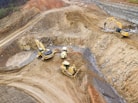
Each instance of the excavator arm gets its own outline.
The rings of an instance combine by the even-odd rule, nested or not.
[[[117,21],[116,22],[117,26],[121,29],[122,29],[122,23]]]
[[[122,29],[122,23],[118,21],[113,17],[109,17],[108,19],[107,17],[107,21],[111,21],[110,22],[112,21],[115,22],[118,28]]]
[[[35,41],[38,48],[38,49],[42,49],[44,52],[46,50],[45,46],[41,43],[43,42],[40,42],[40,41],[36,39]]]

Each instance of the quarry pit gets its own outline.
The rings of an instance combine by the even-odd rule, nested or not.
[[[138,58],[138,37],[137,33],[133,34],[130,38],[121,39],[119,34],[115,33],[106,33],[102,31],[101,27],[103,26],[102,22],[108,15],[103,12],[95,5],[86,7],[81,7],[77,5],[71,5],[66,7],[51,10],[43,12],[38,15],[34,8],[33,14],[37,16],[33,17],[33,20],[28,21],[30,22],[26,25],[9,34],[14,35],[14,38],[8,38],[9,42],[4,42],[8,40],[6,40],[0,44],[1,48],[0,49],[0,84],[4,91],[0,91],[0,92],[5,94],[0,100],[9,103],[21,101],[21,103],[31,103],[29,102],[38,103],[55,103],[55,101],[58,103],[127,103],[137,103],[138,99],[137,80]],[[70,78],[66,76],[61,73],[60,66],[63,60],[60,58],[60,54],[57,52],[53,58],[45,61],[36,58],[37,52],[37,48],[34,40],[38,39],[48,48],[61,50],[62,46],[67,46],[69,51],[68,56],[69,54],[68,60],[73,63],[81,70],[76,78]],[[19,94],[21,98],[15,95],[16,99],[12,99],[12,96],[7,97],[11,92],[15,92],[15,94]],[[129,22],[122,20],[126,26]],[[7,36],[2,36],[2,38],[7,38]],[[8,100],[5,98],[9,98]]]

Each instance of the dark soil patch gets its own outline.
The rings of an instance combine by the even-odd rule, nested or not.
[[[0,51],[0,67],[4,67],[6,63],[9,58],[17,53],[19,53],[21,50],[18,45],[16,41],[14,41],[14,42],[10,44],[10,45],[5,48],[1,48]]]

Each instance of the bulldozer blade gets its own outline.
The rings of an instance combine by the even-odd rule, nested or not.
[[[78,71],[73,75],[74,79],[78,73],[79,73],[80,69],[76,70]]]

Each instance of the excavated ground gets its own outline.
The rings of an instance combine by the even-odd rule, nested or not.
[[[55,103],[55,101],[59,103],[69,103],[67,102],[74,103],[90,103],[90,100],[88,95],[86,92],[86,84],[81,84],[81,83],[84,78],[87,79],[86,68],[85,62],[84,62],[82,57],[80,53],[76,52],[73,52],[69,54],[69,58],[68,59],[70,62],[75,64],[77,68],[79,68],[83,71],[77,79],[72,79],[62,74],[60,70],[60,66],[62,62],[62,61],[59,54],[56,54],[53,59],[47,61],[43,61],[40,59],[36,59],[31,63],[23,68],[21,71],[13,73],[4,74],[0,74],[0,78],[4,78],[0,80],[0,83],[3,84],[16,87],[26,92],[35,98],[40,102],[43,103],[48,102]],[[12,60],[17,61],[18,58]],[[76,58],[78,58],[80,59],[76,61]]]
[[[18,88],[3,85],[1,85],[0,88],[0,99],[1,103],[37,103],[37,101],[29,95],[28,95],[22,91],[17,89]]]
[[[29,60],[25,58],[32,58],[32,57],[25,56],[24,54],[28,54],[28,51],[23,51],[19,53],[17,53],[8,60],[6,64],[12,65],[15,68],[11,69],[4,69],[0,74],[1,79],[0,80],[0,84],[15,87],[23,91],[33,97],[38,101],[42,103],[48,102],[55,103],[55,101],[57,101],[61,103],[89,103],[93,102],[98,103],[107,103],[111,101],[113,102],[117,102],[124,103],[122,98],[119,97],[109,84],[103,79],[103,75],[99,72],[94,61],[95,61],[91,54],[90,50],[88,49],[81,48],[69,46],[68,49],[68,56],[67,60],[72,64],[75,64],[77,69],[78,68],[81,70],[75,79],[66,76],[61,73],[60,66],[63,61],[60,57],[60,53],[56,53],[54,57],[54,58],[51,59],[46,61],[42,61],[41,59],[35,59],[37,55],[33,55],[33,61],[29,61],[25,67],[20,64],[20,63],[24,63],[24,61],[28,61]],[[6,94],[5,91],[2,99],[1,97],[0,100],[2,100],[6,101],[7,95],[10,96],[12,91],[16,93],[15,89]],[[16,100],[11,100],[17,103],[20,98],[23,98],[23,94],[22,96],[21,94],[19,99],[15,96]],[[60,50],[62,46],[56,47],[50,47],[48,48],[56,49]],[[21,65],[22,69],[18,67],[18,72],[16,67],[18,64]],[[8,101],[10,101],[11,97],[9,97]],[[31,101],[31,97],[30,99],[27,103]],[[44,38],[43,37],[42,41],[46,39]],[[6,87],[9,89],[12,87]],[[23,100],[25,102],[27,98]],[[8,67],[6,66],[6,68],[10,68]]]
[[[23,56],[30,58],[29,52],[26,53],[20,51],[23,50],[31,50],[35,48],[34,42],[34,38],[41,39],[45,46],[56,45],[66,46],[67,44],[69,47],[76,46],[86,48],[90,48],[93,53],[95,57],[100,70],[101,70],[108,82],[112,84],[122,96],[126,99],[128,103],[137,103],[138,99],[137,83],[138,75],[137,77],[138,59],[137,60],[138,54],[137,50],[138,46],[137,42],[138,38],[137,34],[132,35],[130,38],[124,39],[120,38],[119,34],[105,33],[99,28],[99,24],[108,16],[104,13],[94,5],[88,5],[87,8],[75,6],[72,6],[60,9],[57,9],[41,13],[38,17],[40,19],[34,18],[38,21],[29,23],[33,25],[31,25],[17,33],[23,36],[16,40],[15,47],[10,46],[6,48],[1,49],[1,56],[0,61],[2,62],[0,66],[11,65],[9,64],[15,65],[17,61],[16,57],[17,58],[24,58]],[[61,64],[62,60],[59,58],[59,54],[56,54],[54,58],[50,60],[44,62],[35,58],[35,52],[33,56],[34,61],[28,65],[24,67],[19,71],[15,71],[14,73],[1,73],[0,76],[3,79],[0,79],[0,83],[3,84],[19,88],[23,90],[35,98],[40,102],[50,102],[55,103],[55,101],[62,103],[89,103],[91,96],[91,101],[95,103],[110,103],[111,100],[114,103],[124,103],[116,96],[112,95],[111,90],[104,89],[100,89],[100,88],[108,86],[101,82],[94,82],[98,79],[86,79],[89,74],[98,75],[97,71],[93,73],[88,70],[88,61],[85,61],[81,53],[76,51],[72,49],[69,57],[70,62],[75,63],[82,71],[76,79],[71,79],[61,74],[59,68]],[[109,98],[102,98],[101,96],[103,93],[103,97],[105,91],[110,91],[105,95]],[[91,80],[93,85],[89,86],[88,91],[87,90],[87,83],[91,83]],[[89,60],[90,58],[90,54],[84,54]],[[11,62],[11,60],[16,60],[15,62]],[[99,90],[104,92],[100,94]],[[32,38],[26,40],[25,38]],[[28,60],[27,58],[22,61]],[[101,87],[96,86],[99,84]],[[90,97],[88,94],[89,91]],[[89,76],[92,78],[93,76]],[[99,78],[101,77],[95,76]],[[96,99],[95,94],[97,97]]]

